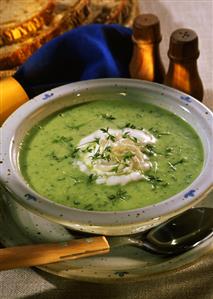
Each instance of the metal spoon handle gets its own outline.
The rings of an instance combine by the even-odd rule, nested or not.
[[[50,244],[29,245],[23,246],[5,248],[0,250],[0,270],[4,270],[22,267],[26,267],[35,266],[67,260],[96,255],[110,252],[109,251],[109,245],[104,235],[99,237],[93,237],[82,239],[72,240],[67,242]]]

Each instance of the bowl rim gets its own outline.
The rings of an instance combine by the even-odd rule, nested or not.
[[[110,78],[98,79],[76,82],[61,86],[43,93],[37,96],[20,107],[8,118],[0,129],[2,142],[2,156],[0,166],[0,183],[6,190],[10,192],[17,201],[27,208],[42,216],[68,226],[72,225],[76,229],[85,225],[86,231],[95,232],[99,230],[99,227],[104,227],[111,231],[115,227],[123,227],[124,232],[128,226],[132,226],[134,232],[142,230],[142,226],[146,227],[155,225],[185,210],[198,203],[212,189],[213,181],[213,177],[210,175],[213,164],[213,158],[208,151],[207,160],[199,176],[184,190],[165,200],[155,204],[136,209],[124,211],[88,211],[64,206],[56,203],[40,195],[30,188],[18,172],[14,164],[13,144],[16,136],[17,130],[27,117],[44,105],[48,105],[53,101],[70,94],[74,94],[91,89],[111,87],[132,88],[136,88],[140,90],[147,90],[158,94],[163,92],[166,97],[175,98],[180,105],[185,105],[187,102],[187,109],[193,109],[200,117],[202,125],[206,125],[208,137],[213,134],[212,122],[213,114],[206,106],[194,98],[178,90],[156,83],[140,80],[132,79]],[[210,149],[213,149],[213,145],[209,144]]]

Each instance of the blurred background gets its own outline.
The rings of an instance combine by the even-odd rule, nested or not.
[[[169,61],[167,55],[170,35],[175,29],[183,27],[192,29],[198,34],[199,40],[200,56],[198,60],[198,68],[205,89],[204,103],[207,103],[207,99],[213,99],[213,93],[212,89],[213,83],[213,0],[207,0],[133,0],[35,0],[0,0],[0,78],[6,77],[14,73],[17,68],[43,44],[62,33],[83,24],[96,23],[118,23],[131,27],[134,17],[140,13],[152,13],[158,16],[160,20],[163,39],[160,46],[163,62],[167,70]],[[213,108],[213,100],[209,100],[207,105]]]
[[[167,70],[169,61],[167,55],[170,35],[175,29],[183,27],[192,29],[197,33],[199,38],[200,56],[198,60],[198,67],[201,78],[203,82],[205,91],[204,104],[207,98],[213,98],[213,72],[213,0],[207,0],[133,0],[35,0],[0,0],[0,78],[5,77],[14,73],[17,68],[43,44],[62,33],[83,24],[94,23],[118,23],[131,27],[134,17],[140,13],[152,13],[158,16],[160,20],[163,39],[160,46],[163,62]],[[213,99],[207,103],[213,109]]]

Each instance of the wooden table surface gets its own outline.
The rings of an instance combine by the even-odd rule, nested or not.
[[[73,281],[48,274],[38,270],[28,269],[21,269],[6,271],[0,273],[0,299],[22,298],[53,299],[57,298],[86,299],[181,299],[213,299],[213,253],[204,257],[195,264],[184,270],[168,274],[160,278],[153,277],[142,283],[138,283],[121,285],[112,285],[78,282]],[[199,72],[204,83],[205,93],[204,102],[208,107],[213,108],[213,13],[213,0],[190,0],[186,1],[182,0],[139,0],[141,12],[156,14],[160,18],[163,37],[161,44],[161,53],[166,69],[168,66],[168,61],[167,54],[169,42],[169,36],[175,29],[183,27],[190,28],[194,30],[198,33],[200,45],[200,57],[198,61]]]

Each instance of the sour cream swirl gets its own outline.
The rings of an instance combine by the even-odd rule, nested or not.
[[[148,156],[144,152],[148,144],[152,145],[156,143],[156,138],[151,133],[146,130],[141,130],[126,128],[118,130],[108,128],[106,129],[100,129],[85,137],[78,143],[78,159],[75,161],[81,171],[89,175],[93,175],[97,184],[118,185],[124,185],[132,181],[137,181],[145,178],[144,173],[152,167],[152,164]]]

